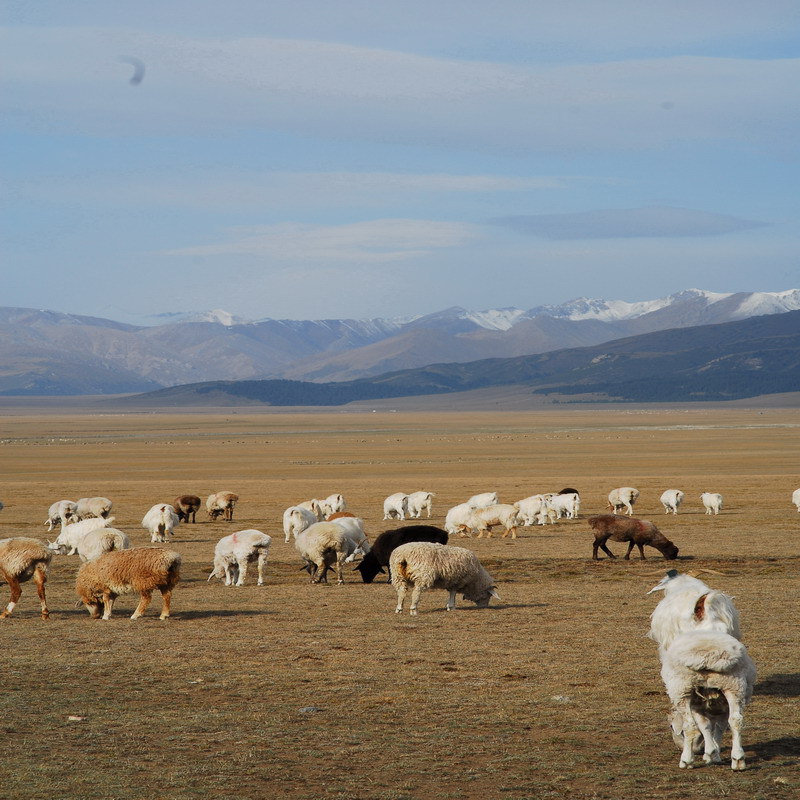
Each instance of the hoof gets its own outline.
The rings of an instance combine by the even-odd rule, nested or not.
[[[742,771],[746,769],[745,760],[744,758],[740,759],[733,759],[731,763],[731,769],[735,771]]]

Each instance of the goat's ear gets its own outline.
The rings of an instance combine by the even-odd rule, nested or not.
[[[674,578],[678,577],[679,572],[675,569],[671,569],[666,573],[666,577],[670,579],[674,579]]]

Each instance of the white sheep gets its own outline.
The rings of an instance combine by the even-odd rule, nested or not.
[[[723,499],[722,495],[718,493],[705,492],[700,495],[700,498],[706,510],[706,515],[717,515],[721,511],[723,503]]]
[[[56,540],[52,543],[48,542],[49,549],[67,555],[73,555],[77,553],[79,544],[83,537],[92,531],[110,527],[115,518],[92,517],[67,525],[63,525]]]
[[[445,589],[449,594],[446,607],[449,612],[455,608],[456,594],[461,593],[464,598],[473,602],[480,607],[488,606],[491,596],[499,599],[495,582],[472,551],[464,548],[430,542],[410,542],[393,549],[389,563],[392,582],[397,592],[396,614],[402,613],[407,591],[412,588],[410,615],[416,615],[420,596],[424,589]]]
[[[106,518],[110,512],[113,505],[112,501],[104,497],[91,497],[89,498],[82,498],[77,501],[75,516],[80,520],[91,518]]]
[[[269,553],[271,539],[269,535],[254,529],[249,529],[229,535],[220,539],[215,548],[213,571],[208,578],[216,577],[224,580],[226,586],[234,585],[239,586],[244,586],[249,563],[257,562],[258,576],[257,585],[261,586],[264,582],[264,571]]]
[[[631,517],[633,513],[633,506],[638,498],[640,493],[638,489],[631,487],[620,487],[611,491],[608,496],[608,507],[612,508],[614,513],[620,513],[623,509],[627,509],[625,513]]]
[[[295,540],[295,548],[305,562],[307,571],[312,575],[311,583],[327,582],[327,570],[335,564],[337,572],[337,582],[343,585],[343,565],[348,557],[353,554],[360,545],[360,539],[338,521],[332,522],[317,522],[298,534]]]
[[[493,505],[497,505],[499,502],[498,496],[496,492],[486,492],[474,495],[465,502],[472,508],[478,508]]]
[[[125,533],[117,529],[107,527],[89,531],[78,541],[77,552],[82,562],[95,560],[107,552],[115,550],[125,550],[130,548],[129,538]]]
[[[445,517],[444,528],[449,534],[453,535],[458,534],[463,537],[470,535],[468,521],[474,509],[472,506],[465,502],[449,509]]]
[[[792,503],[796,505],[799,513],[800,511],[800,487],[793,492],[792,497]]]
[[[293,535],[295,537],[301,532],[319,520],[314,512],[302,506],[291,506],[284,511],[283,518],[283,528],[285,536],[285,542],[288,543]]]
[[[472,509],[466,524],[471,531],[477,531],[479,538],[483,538],[484,532],[489,539],[492,535],[492,528],[501,526],[505,529],[502,537],[505,538],[510,534],[513,539],[517,538],[516,529],[519,523],[517,506],[508,504],[497,504],[488,506]]]
[[[407,499],[408,513],[410,518],[420,518],[423,511],[427,511],[427,518],[430,518],[432,513],[432,499],[435,495],[431,492],[423,491],[418,491],[409,494]]]
[[[395,519],[404,520],[408,510],[408,495],[402,492],[398,492],[386,497],[383,504],[384,520]]]
[[[175,529],[180,523],[180,518],[171,504],[161,503],[153,506],[147,511],[142,520],[141,527],[149,531],[151,542],[156,543],[163,543],[167,541],[167,537],[173,535]]]
[[[660,502],[663,504],[665,513],[672,513],[673,515],[677,515],[678,509],[682,502],[685,495],[682,491],[675,489],[668,489],[663,492],[660,498]]]
[[[548,497],[545,501],[548,508],[555,512],[556,519],[560,519],[562,516],[570,519],[577,518],[580,508],[580,497],[578,493],[568,493],[564,494],[558,494]]]
[[[41,619],[49,619],[49,612],[46,600],[45,585],[47,578],[47,570],[52,558],[52,552],[37,539],[25,537],[16,537],[0,540],[0,577],[10,588],[10,600],[0,615],[0,619],[9,618],[21,596],[21,584],[33,578],[41,604]]]
[[[346,502],[344,498],[341,494],[331,494],[326,498],[319,502],[321,512],[324,519],[329,518],[332,514],[345,511],[346,506]]]
[[[223,516],[224,520],[229,521],[233,521],[233,514],[235,506],[239,499],[239,496],[232,492],[226,491],[222,491],[209,495],[206,501],[206,506],[209,519],[215,521],[219,516]]]
[[[314,499],[303,501],[297,504],[300,507],[310,511],[314,514],[317,521],[321,521],[324,520],[324,514],[321,502],[315,498]]]
[[[60,500],[51,505],[48,512],[48,518],[44,523],[47,527],[48,531],[52,531],[55,526],[59,524],[64,525],[78,520],[77,515],[77,502],[68,500]]]

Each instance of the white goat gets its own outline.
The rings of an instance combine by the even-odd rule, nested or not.
[[[463,503],[449,509],[446,515],[444,524],[444,528],[449,534],[453,535],[458,534],[463,537],[470,535],[468,521],[474,509],[474,508],[467,503]]]
[[[95,560],[107,552],[118,550],[125,550],[130,548],[129,538],[125,533],[117,529],[107,527],[89,531],[78,541],[77,552],[82,562]]]
[[[63,525],[56,540],[52,543],[48,542],[48,548],[61,554],[72,555],[76,554],[81,540],[87,534],[92,531],[110,527],[114,520],[114,517],[104,518],[89,518],[67,525]]]
[[[306,564],[305,568],[312,576],[311,583],[327,582],[327,570],[335,564],[337,572],[337,583],[344,584],[343,565],[348,557],[352,555],[361,544],[359,535],[363,537],[363,533],[353,535],[353,531],[346,528],[339,520],[332,522],[317,522],[298,534],[295,540],[295,547]]]
[[[456,594],[460,594],[480,607],[488,606],[491,596],[499,599],[495,582],[472,551],[464,548],[430,542],[412,542],[398,546],[392,551],[389,563],[392,583],[397,591],[396,613],[402,613],[407,591],[412,588],[410,615],[416,615],[421,591],[429,589],[445,589],[449,594],[446,607],[449,612],[455,608]]]
[[[559,494],[553,495],[546,499],[546,506],[554,511],[557,519],[563,516],[569,519],[577,518],[580,508],[580,496],[576,493],[569,493],[565,494]]]
[[[77,502],[68,500],[60,500],[51,505],[48,512],[48,518],[44,524],[47,525],[48,531],[52,531],[55,526],[59,524],[63,525],[78,521],[77,514]]]
[[[473,508],[478,508],[493,505],[497,505],[499,502],[497,492],[485,492],[474,495],[467,500],[466,504]]]
[[[608,506],[612,509],[614,513],[620,513],[622,509],[626,509],[627,516],[632,516],[634,504],[638,498],[640,493],[638,489],[631,487],[620,487],[611,491],[608,496]]]
[[[324,514],[321,503],[320,501],[315,498],[310,500],[304,501],[297,504],[300,507],[310,511],[314,514],[317,521],[322,521],[324,518]]]
[[[333,514],[344,511],[346,507],[346,503],[344,497],[340,494],[332,494],[323,500],[319,501],[320,509],[325,520]]]
[[[528,526],[536,524],[543,525],[547,524],[548,522],[555,523],[557,517],[557,513],[554,509],[550,507],[547,501],[556,495],[549,494],[547,495],[542,494],[537,494],[523,499],[513,504],[518,508],[518,513],[520,524]]]
[[[172,505],[164,503],[154,505],[147,511],[142,520],[141,527],[149,531],[151,543],[163,543],[167,541],[167,537],[173,535],[175,529],[180,523],[180,518]]]
[[[93,497],[89,498],[82,498],[77,501],[75,515],[80,520],[82,520],[94,517],[103,518],[107,517],[113,505],[112,501],[104,497]]]
[[[284,511],[283,518],[283,528],[285,536],[285,542],[288,543],[293,535],[295,537],[301,532],[319,520],[314,512],[302,506],[291,506]]]
[[[427,518],[430,518],[432,513],[432,499],[435,495],[431,492],[423,491],[417,491],[408,495],[407,501],[409,518],[420,518],[423,511],[427,511]]]
[[[492,535],[492,528],[500,526],[504,527],[503,539],[510,534],[513,539],[517,538],[516,529],[519,523],[517,506],[507,504],[496,504],[488,506],[472,509],[466,524],[471,531],[477,531],[479,538],[483,538],[484,532],[489,539]]]
[[[385,499],[383,504],[384,520],[392,519],[396,518],[403,521],[408,511],[408,495],[401,492],[390,495]]]
[[[723,498],[721,494],[717,493],[704,492],[699,496],[706,510],[706,515],[719,514],[723,504]]]
[[[262,586],[265,578],[263,572],[268,558],[271,539],[269,535],[254,529],[249,529],[229,535],[220,539],[215,548],[213,571],[208,578],[216,577],[224,580],[226,586],[234,585],[239,586],[244,585],[249,564],[257,560],[258,576],[257,585]]]
[[[682,502],[685,495],[682,491],[675,489],[668,489],[663,492],[660,498],[660,502],[663,504],[665,513],[672,513],[673,515],[677,515],[678,509]]]
[[[799,513],[800,511],[800,487],[793,492],[792,497],[792,503],[796,505]]]

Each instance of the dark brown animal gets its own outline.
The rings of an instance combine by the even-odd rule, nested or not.
[[[588,520],[590,527],[594,533],[595,539],[593,546],[593,560],[599,560],[598,549],[602,549],[610,558],[616,558],[606,545],[607,540],[623,542],[627,541],[629,544],[625,559],[629,559],[634,546],[638,547],[641,558],[645,560],[644,545],[649,545],[660,551],[666,560],[676,560],[679,551],[676,545],[667,539],[651,521],[612,514],[605,514],[592,517]]]
[[[181,522],[188,522],[191,515],[191,522],[196,524],[196,512],[201,508],[202,502],[200,497],[192,495],[182,495],[175,498],[172,504]]]

